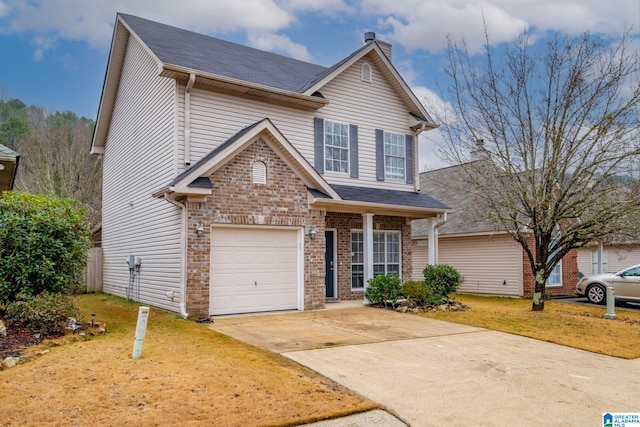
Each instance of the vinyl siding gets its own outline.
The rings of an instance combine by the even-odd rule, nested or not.
[[[357,186],[373,186],[390,189],[413,190],[413,186],[401,180],[388,180],[381,182],[376,180],[375,147],[375,128],[380,127],[387,131],[405,135],[411,131],[408,127],[408,110],[373,64],[373,84],[360,81],[361,60],[320,90],[331,103],[317,111],[305,111],[237,97],[204,89],[196,86],[191,91],[190,128],[190,161],[195,162],[243,128],[268,117],[311,165],[315,165],[314,140],[314,117],[321,117],[325,119],[358,126],[358,179],[347,174],[325,173],[324,177],[330,183]],[[179,104],[178,137],[181,142],[178,155],[181,171],[184,167],[184,118],[185,86],[181,83],[179,91]]]
[[[166,293],[173,290],[178,298],[180,291],[180,209],[163,200],[154,199],[151,194],[169,182],[175,175],[175,82],[158,76],[155,62],[132,36],[129,41],[111,124],[105,147],[103,193],[103,248],[104,252],[103,287],[105,292],[125,296],[129,278],[129,270],[126,261],[129,255],[140,257],[142,262],[139,274],[139,300],[145,304],[178,311],[180,299],[168,300]],[[138,297],[137,280],[132,296]]]
[[[640,263],[640,245],[620,244],[618,245],[608,245],[604,247],[608,261],[606,272],[616,272]],[[578,270],[584,274],[589,275],[593,274],[592,263],[592,251],[596,251],[596,247],[586,247],[578,249]]]
[[[492,236],[479,236],[448,238],[440,237],[439,242],[438,264],[447,264],[453,266],[462,274],[464,279],[459,288],[459,292],[519,296],[523,295],[522,284],[522,248],[508,236],[498,235]],[[428,263],[428,245],[418,243],[419,240],[413,240],[413,278],[417,280],[422,279],[422,271]]]
[[[408,125],[408,109],[397,95],[373,62],[363,58],[345,71],[342,75],[330,82],[320,90],[324,97],[330,100],[330,104],[322,109],[320,113],[327,120],[357,124],[359,131],[359,183],[354,183],[347,174],[325,174],[326,179],[331,183],[347,185],[364,185],[397,190],[413,190],[413,185],[406,184],[405,180],[393,180],[377,181],[376,176],[376,162],[375,129],[381,129],[388,132],[404,135],[410,132]],[[369,62],[372,68],[372,83],[362,82],[360,73],[363,62]]]

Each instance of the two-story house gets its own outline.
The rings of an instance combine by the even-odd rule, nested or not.
[[[117,15],[91,151],[103,156],[103,290],[195,318],[223,314],[323,308],[328,301],[363,298],[367,280],[379,273],[396,274],[409,280],[412,267],[411,220],[424,218],[433,230],[450,209],[418,189],[417,136],[436,125],[391,63],[391,46],[367,32],[363,46],[333,66],[326,68],[128,15]]]

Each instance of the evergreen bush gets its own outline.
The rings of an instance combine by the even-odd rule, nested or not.
[[[50,293],[45,291],[36,296],[32,296],[18,295],[15,301],[6,306],[6,319],[9,324],[20,324],[32,330],[40,330],[41,336],[61,335],[65,333],[65,329],[68,323],[68,317],[78,318],[80,311],[74,304],[73,297],[59,293]]]
[[[438,265],[427,265],[423,271],[425,282],[429,289],[432,295],[432,304],[439,304],[451,293],[456,292],[461,281],[461,277],[459,273],[454,267],[444,264]]]
[[[0,300],[7,304],[16,300],[17,295],[34,296],[46,291],[54,293],[70,294],[76,292],[82,284],[82,275],[87,259],[87,252],[90,246],[90,233],[84,221],[84,208],[77,201],[70,199],[62,199],[19,192],[5,192],[0,199]]]
[[[372,303],[386,306],[389,301],[393,307],[396,305],[398,299],[401,294],[402,288],[401,282],[399,277],[394,275],[378,275],[366,281],[369,285],[365,293],[366,298]]]

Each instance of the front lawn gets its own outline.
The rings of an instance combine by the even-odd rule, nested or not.
[[[295,425],[370,410],[379,406],[330,380],[281,356],[247,345],[209,329],[206,325],[184,320],[174,314],[151,308],[141,360],[131,360],[138,309],[138,305],[103,293],[77,296],[77,303],[84,314],[84,321],[90,321],[90,313],[96,313],[95,321],[106,322],[106,335],[90,337],[85,341],[52,346],[46,343],[31,349],[34,360],[0,372],[0,423],[4,426],[44,425],[214,425],[225,426],[274,425]]]
[[[640,357],[640,313],[616,309],[617,319],[604,319],[606,307],[590,307],[554,300],[546,301],[544,312],[531,312],[531,300],[524,299],[466,295],[454,295],[457,300],[468,306],[470,310],[457,312],[427,312],[419,314],[425,317],[490,329],[542,340],[588,351],[628,359]]]

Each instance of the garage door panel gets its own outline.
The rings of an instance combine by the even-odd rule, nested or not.
[[[226,314],[293,309],[297,309],[298,289],[298,229],[246,228],[217,228],[212,229],[211,252],[210,314]]]

